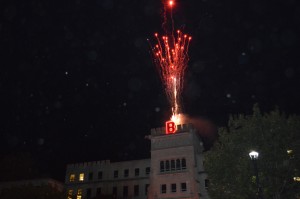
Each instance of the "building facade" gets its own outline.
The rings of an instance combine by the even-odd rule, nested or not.
[[[67,191],[68,199],[74,198],[79,199],[87,199],[102,195],[109,195],[114,198],[151,199],[176,198],[208,199],[206,187],[206,176],[203,165],[203,144],[195,128],[190,124],[176,125],[176,132],[168,133],[166,128],[161,128],[151,129],[151,135],[147,136],[151,143],[151,158],[147,159],[119,162],[110,162],[109,160],[76,164],[71,164],[67,166],[66,177],[65,182]]]

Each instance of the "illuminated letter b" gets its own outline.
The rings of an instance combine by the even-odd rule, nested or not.
[[[166,134],[170,134],[175,133],[176,129],[176,127],[175,123],[171,121],[167,121],[166,124]]]

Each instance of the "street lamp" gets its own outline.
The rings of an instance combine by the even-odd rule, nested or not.
[[[257,189],[257,199],[263,199],[262,190],[259,180],[258,170],[257,163],[257,158],[258,160],[259,153],[255,151],[251,151],[249,154],[250,157],[253,163],[256,179]]]

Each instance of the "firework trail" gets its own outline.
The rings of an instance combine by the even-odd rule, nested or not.
[[[161,78],[164,85],[167,97],[172,108],[172,115],[171,120],[177,124],[181,123],[179,122],[180,118],[181,108],[180,102],[183,85],[183,79],[185,70],[189,59],[188,54],[188,50],[189,44],[191,37],[187,35],[182,33],[180,30],[174,31],[174,23],[172,15],[172,10],[174,5],[174,1],[170,0],[168,2],[164,2],[164,20],[162,26],[165,32],[163,36],[159,36],[156,32],[155,36],[157,40],[157,44],[152,47],[154,62],[158,69]],[[169,10],[170,14],[170,23],[167,15]],[[169,29],[168,24],[170,27]]]

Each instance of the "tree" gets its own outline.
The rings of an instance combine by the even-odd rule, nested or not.
[[[0,194],[0,198],[3,199],[65,199],[66,197],[64,193],[48,185],[46,185],[34,186],[30,184],[25,184],[27,185],[13,186],[12,187],[5,189],[1,190]]]
[[[209,190],[211,198],[216,199],[222,198],[223,199],[254,199],[257,191],[254,169],[248,154],[251,150],[255,150],[259,152],[258,167],[258,172],[263,191],[264,199],[277,199],[282,198],[287,199],[298,198],[300,195],[300,183],[293,180],[293,177],[300,176],[300,163],[299,159],[300,153],[300,116],[290,116],[288,117],[277,109],[269,113],[262,114],[256,104],[253,109],[253,114],[248,116],[244,115],[231,116],[228,123],[228,127],[219,128],[219,136],[218,140],[211,149],[205,155],[205,167],[210,181]]]

